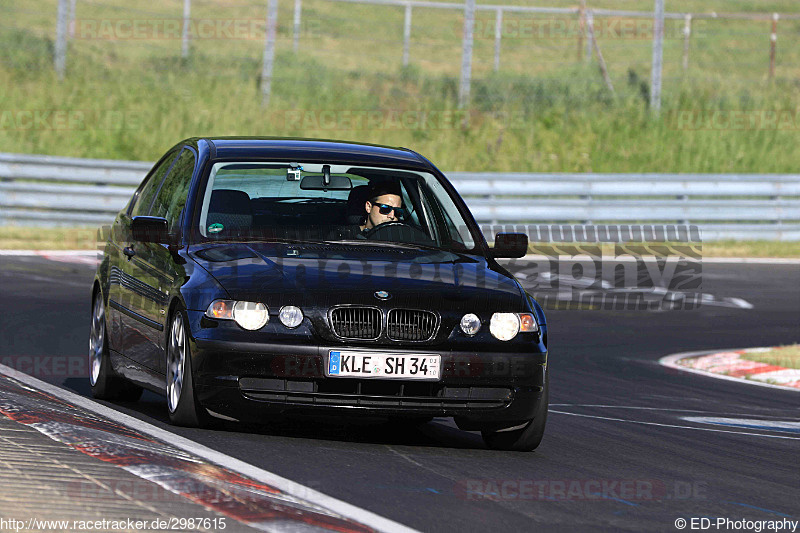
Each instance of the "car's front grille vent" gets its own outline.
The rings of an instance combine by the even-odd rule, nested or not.
[[[447,410],[447,417],[462,411],[466,413],[479,409],[494,409],[506,407],[514,398],[514,390],[504,387],[453,387],[434,382],[391,381],[370,379],[364,380],[347,379],[299,380],[268,378],[244,377],[239,379],[239,386],[242,394],[251,399],[274,402],[284,402],[293,406],[310,405],[337,407],[350,407],[389,408],[393,410],[430,412]]]
[[[387,336],[393,340],[416,341],[425,341],[430,339],[435,333],[438,321],[437,315],[433,312],[422,310],[400,309],[393,309],[388,313],[387,328]]]
[[[381,330],[381,313],[379,309],[367,307],[340,307],[331,310],[331,325],[334,333],[341,338],[354,339],[376,339],[380,336]]]

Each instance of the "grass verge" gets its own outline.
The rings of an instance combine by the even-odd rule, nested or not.
[[[87,227],[65,228],[52,228],[8,226],[0,226],[0,249],[7,250],[90,250],[97,249],[97,228]]]
[[[746,352],[740,356],[741,358],[787,368],[800,369],[800,344],[789,345],[777,347],[765,352]]]
[[[800,21],[781,19],[775,80],[767,78],[769,21],[694,21],[689,70],[682,71],[682,20],[668,21],[661,116],[649,112],[651,42],[646,35],[617,35],[598,20],[599,41],[616,89],[614,95],[605,87],[596,64],[577,59],[578,35],[557,29],[577,24],[576,17],[546,17],[507,13],[500,68],[494,73],[494,13],[480,12],[477,25],[470,104],[463,111],[457,107],[463,15],[456,10],[414,9],[410,65],[401,66],[404,12],[400,6],[371,6],[312,0],[303,3],[303,32],[298,53],[292,51],[292,4],[281,2],[271,101],[263,107],[260,87],[263,41],[255,33],[242,39],[225,37],[192,40],[190,58],[180,59],[180,40],[151,35],[138,39],[88,31],[96,22],[109,26],[174,20],[181,15],[177,2],[152,3],[143,11],[122,0],[80,3],[76,37],[70,41],[66,77],[60,82],[52,72],[55,5],[54,0],[0,1],[7,14],[0,28],[0,42],[5,53],[0,67],[2,106],[0,110],[0,141],[3,151],[117,159],[154,160],[181,138],[206,135],[270,135],[343,139],[414,148],[448,171],[792,173],[797,169],[800,46],[790,46],[790,36],[800,33]],[[669,10],[797,12],[797,0],[674,0]],[[194,20],[263,21],[264,7],[255,2],[199,2],[191,7]],[[653,9],[647,0],[597,0],[592,6]],[[552,5],[575,5],[574,0],[552,0]]]
[[[800,242],[762,241],[717,241],[715,242],[706,242],[702,243],[702,257],[742,257],[765,258],[800,258]]]

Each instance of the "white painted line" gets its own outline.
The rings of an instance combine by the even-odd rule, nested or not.
[[[578,407],[599,408],[620,409],[643,410],[661,411],[680,412],[685,412],[704,413],[708,414],[713,412],[704,410],[686,409],[664,408],[633,406],[623,406],[599,404],[560,404],[550,403],[549,407]]]
[[[787,436],[733,431],[680,425],[659,423],[600,416],[566,412],[550,409],[547,413],[554,413],[580,417],[611,421],[623,422],[661,427],[684,429],[713,432],[726,433],[738,435],[754,436],[772,438],[795,440],[800,440],[800,437],[791,437]]]
[[[711,412],[704,410],[686,409],[664,408],[651,407],[631,406],[624,406],[601,404],[578,404],[550,403],[551,408],[555,406],[562,407],[578,407],[601,408],[626,409],[643,410],[661,410],[665,411],[686,412],[709,413]]]
[[[799,388],[790,387],[733,377],[678,365],[676,362],[682,359],[725,352],[731,352],[736,350],[704,350],[706,351],[685,352],[664,356],[657,361],[663,366],[677,370],[696,374],[718,379],[757,386],[790,391],[800,392]],[[737,350],[745,350],[741,348]]]
[[[0,364],[0,373],[13,378],[30,386],[50,394],[62,400],[127,426],[140,432],[168,443],[176,447],[260,482],[273,486],[291,495],[330,510],[340,515],[380,531],[390,532],[417,533],[414,529],[332,497],[273,473],[259,468],[180,436],[100,404],[92,400],[43,381],[4,365]]]
[[[754,306],[745,300],[740,298],[730,297],[729,301],[736,305],[739,308],[748,309],[752,309],[755,307]]]
[[[689,422],[750,428],[751,429],[764,429],[772,431],[781,431],[800,432],[800,422],[795,421],[779,420],[778,421],[770,420],[738,418],[714,417],[682,417],[682,419]]]
[[[758,416],[765,418],[773,418],[783,420],[787,417],[783,416],[763,415],[760,414],[756,415],[752,413],[736,413],[718,412],[703,410],[672,408],[664,408],[637,406],[626,406],[598,404],[559,404],[549,403],[550,407],[583,407],[596,408],[619,409],[639,410],[658,411],[667,411],[675,413],[696,413],[713,414],[719,416],[737,417]]]

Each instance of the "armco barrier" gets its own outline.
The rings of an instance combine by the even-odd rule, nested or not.
[[[800,175],[714,174],[476,173],[453,172],[446,174],[465,199],[479,223],[486,224],[694,224],[700,227],[703,240],[734,239],[800,241]],[[0,225],[99,225],[112,222],[115,213],[121,209],[152,165],[148,162],[85,159],[0,153]]]

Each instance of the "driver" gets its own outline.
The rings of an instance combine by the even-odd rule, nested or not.
[[[403,214],[401,191],[399,182],[387,180],[371,181],[368,199],[364,204],[361,222],[350,226],[339,227],[328,236],[329,239],[365,239],[365,233],[384,223],[399,221]]]
[[[403,213],[399,182],[393,181],[385,181],[373,185],[371,184],[372,189],[370,199],[366,201],[365,206],[366,216],[363,224],[359,227],[362,232],[368,231],[377,226],[384,223],[398,221]]]

